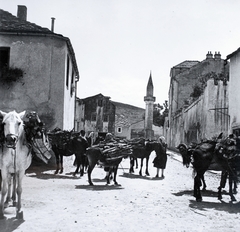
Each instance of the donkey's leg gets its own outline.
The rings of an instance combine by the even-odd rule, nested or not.
[[[0,209],[0,219],[4,219],[4,203],[5,199],[8,189],[8,184],[9,174],[8,174],[4,171],[2,169],[2,183],[1,194]]]
[[[205,191],[207,186],[205,180],[204,176],[203,174],[201,178],[203,186],[202,191]]]
[[[22,187],[22,180],[24,176],[24,171],[21,171],[17,174],[15,174],[16,178],[17,190],[17,201],[16,216],[17,219],[23,219],[23,212],[21,210],[21,203]]]
[[[63,156],[64,155],[60,154],[60,172],[58,173],[62,174],[63,172]]]
[[[12,198],[13,206],[16,206],[17,202],[16,201],[16,174],[13,174],[13,183],[12,194]]]
[[[60,159],[60,155],[56,152],[55,151],[56,163],[56,169],[54,174],[58,174],[58,173],[60,169],[60,165],[59,164],[60,160],[58,159]]]
[[[228,174],[228,172],[226,171],[222,171],[221,174],[220,186],[218,188],[218,200],[221,200],[222,198],[222,189],[225,188],[227,178]]]
[[[140,167],[139,175],[142,176],[142,172],[143,162],[143,158],[141,158],[141,162]]]
[[[7,208],[9,205],[11,200],[12,186],[12,179],[10,174],[8,177],[8,188],[7,195],[6,199],[4,203],[4,208]]]
[[[229,194],[231,198],[231,201],[236,201],[236,199],[234,195],[233,194],[233,188],[234,178],[234,174],[233,173],[229,173]]]
[[[130,158],[130,166],[129,173],[134,173],[134,162],[135,158],[131,157]]]
[[[114,173],[114,179],[113,180],[115,185],[120,186],[122,185],[118,184],[118,182],[116,180],[118,168],[119,165],[115,165],[117,166],[113,167]]]
[[[200,176],[202,175],[197,174],[194,179],[194,195],[195,197],[197,202],[201,202],[202,200],[201,192],[200,188],[201,184],[201,180]]]
[[[233,194],[237,194],[237,181],[235,179],[234,181],[233,185],[234,183]]]
[[[88,180],[89,184],[93,186],[93,184],[91,178],[91,174],[96,164],[97,163],[90,161],[92,160],[89,160],[88,175]]]
[[[136,158],[134,158],[136,165],[136,169],[138,169],[138,159]]]
[[[76,166],[76,169],[74,173],[73,172],[73,176],[77,176],[75,175],[79,172],[80,164],[80,159],[79,154],[75,154],[75,161],[74,162]]]
[[[146,157],[146,168],[145,172],[146,176],[149,176],[150,175],[148,169],[149,157],[150,156]]]

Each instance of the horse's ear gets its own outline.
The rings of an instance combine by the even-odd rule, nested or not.
[[[26,111],[21,111],[23,112],[19,113],[20,118],[21,118],[22,120],[25,115]]]
[[[0,110],[0,115],[2,115],[4,117],[7,113],[4,112]]]

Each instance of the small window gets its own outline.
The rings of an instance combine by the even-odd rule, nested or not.
[[[103,120],[104,122],[108,122],[108,115],[104,115]]]
[[[0,47],[0,77],[1,75],[1,74],[4,68],[7,69],[9,68],[10,52],[10,48],[8,47]]]
[[[66,85],[68,89],[69,86],[69,72],[70,60],[68,55],[67,58],[67,64],[66,77]]]
[[[117,130],[118,133],[122,133],[122,128],[120,127],[118,127]]]
[[[102,99],[98,99],[98,106],[102,107],[103,103]]]
[[[92,114],[91,117],[91,121],[96,121],[96,114]]]
[[[71,92],[70,90],[71,97],[72,97],[75,90],[74,81],[74,70],[72,69],[71,83]]]

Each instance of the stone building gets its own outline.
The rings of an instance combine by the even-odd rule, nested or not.
[[[88,135],[91,132],[96,132],[115,133],[115,105],[110,101],[110,97],[103,96],[102,94],[98,94],[98,95],[93,96],[83,99],[76,98],[75,125],[75,129],[76,131],[85,130]]]
[[[173,67],[170,74],[171,80],[169,90],[169,112],[168,121],[166,124],[168,128],[165,128],[167,140],[170,147],[175,147],[181,142],[188,144],[192,142],[198,142],[206,138],[210,138],[216,136],[222,132],[227,133],[229,120],[228,109],[228,64],[225,60],[221,59],[221,54],[217,51],[214,56],[211,52],[207,52],[206,59],[201,62],[197,61],[185,61]]]
[[[79,74],[74,51],[69,38],[59,34],[54,33],[52,23],[52,30],[47,29],[27,21],[27,6],[18,6],[17,17],[6,11],[0,9],[0,100],[0,109],[4,111],[16,110],[18,112],[25,110],[33,110],[37,112],[48,129],[53,129],[57,127],[68,130],[74,128],[74,119],[76,84],[79,79]]]
[[[141,108],[126,104],[112,101],[111,102],[110,98],[100,94],[83,99],[77,98],[76,103],[75,128],[76,131],[85,130],[88,136],[91,132],[103,133],[101,134],[111,133],[118,137],[125,138],[129,139],[135,137],[143,137],[144,127],[144,116],[145,110]],[[135,125],[136,123],[140,123],[140,128]],[[131,130],[133,126],[134,130]]]

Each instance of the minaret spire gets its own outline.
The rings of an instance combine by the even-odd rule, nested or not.
[[[152,129],[153,121],[153,105],[155,101],[156,98],[153,95],[153,88],[154,90],[152,79],[152,75],[150,71],[149,81],[148,79],[148,81],[146,95],[144,98],[145,104],[146,102],[145,120],[145,138],[148,139],[152,139],[154,135],[154,133]]]

